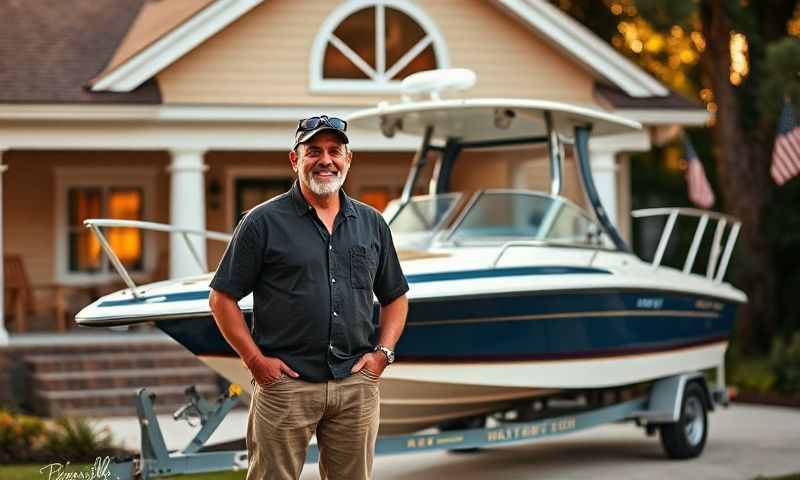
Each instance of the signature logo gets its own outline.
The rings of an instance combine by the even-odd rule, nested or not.
[[[112,480],[112,474],[109,468],[111,458],[107,456],[105,457],[97,457],[92,465],[79,469],[70,470],[70,462],[63,463],[51,463],[39,469],[40,473],[45,476],[49,480]]]

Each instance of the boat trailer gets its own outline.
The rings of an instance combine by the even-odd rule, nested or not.
[[[440,450],[463,450],[527,442],[569,433],[613,422],[634,421],[651,435],[660,427],[663,445],[668,456],[674,458],[687,458],[699,455],[704,447],[707,429],[707,413],[717,402],[727,406],[727,395],[725,389],[710,391],[702,374],[698,372],[673,376],[655,381],[646,395],[594,408],[528,421],[499,421],[491,427],[403,435],[379,436],[375,450],[376,456]],[[248,466],[247,450],[203,451],[206,442],[234,406],[240,401],[241,387],[232,383],[214,405],[202,398],[192,386],[185,390],[191,401],[173,413],[174,420],[183,420],[193,426],[201,423],[201,428],[183,449],[172,452],[168,450],[153,407],[156,395],[143,388],[138,390],[135,399],[141,434],[141,448],[138,457],[116,458],[108,465],[111,477],[119,480],[156,478],[171,475],[246,470]],[[316,463],[319,457],[318,445],[311,443],[305,463]]]

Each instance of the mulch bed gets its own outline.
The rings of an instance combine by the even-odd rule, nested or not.
[[[800,408],[800,394],[788,395],[770,392],[765,393],[744,391],[740,391],[732,399],[733,403],[754,404]]]

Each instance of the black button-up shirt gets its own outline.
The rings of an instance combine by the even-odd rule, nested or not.
[[[373,349],[378,319],[373,317],[373,292],[382,306],[390,303],[409,289],[400,266],[388,226],[378,211],[367,205],[352,199],[340,190],[340,210],[335,218],[332,235],[303,196],[297,181],[291,190],[251,209],[238,225],[209,287],[226,293],[238,300],[253,291],[254,301],[251,334],[264,355],[280,358],[305,380],[318,381],[349,376],[353,364],[365,353]]]

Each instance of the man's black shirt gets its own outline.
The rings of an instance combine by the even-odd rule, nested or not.
[[[334,221],[333,234],[329,235],[327,229],[302,194],[296,181],[289,191],[251,209],[238,225],[210,284],[211,288],[228,294],[239,300],[251,292],[254,296],[252,336],[264,355],[280,358],[305,380],[318,381],[349,376],[353,364],[365,353],[372,350],[376,325],[373,319],[373,293],[384,306],[408,291],[387,223],[375,209],[352,199],[340,190],[340,210]]]

